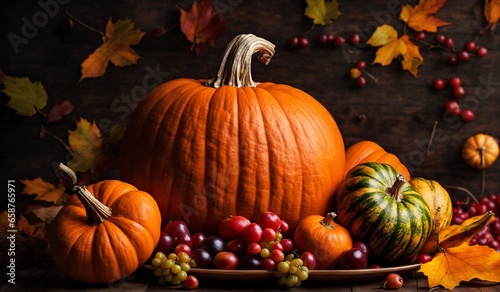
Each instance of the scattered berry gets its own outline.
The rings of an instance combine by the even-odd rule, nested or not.
[[[484,47],[478,47],[476,51],[476,53],[477,57],[482,58],[483,58],[488,54],[488,50]]]
[[[366,84],[367,82],[365,77],[363,76],[359,76],[359,77],[355,79],[355,85],[359,88],[364,88],[362,87],[366,86]]]
[[[355,46],[359,44],[361,40],[360,35],[356,33],[353,34],[349,37],[348,42],[349,44]]]
[[[422,32],[418,32],[415,36],[415,39],[419,41],[424,40],[426,36],[425,32],[421,31]]]
[[[446,85],[445,81],[441,78],[436,78],[438,79],[435,79],[432,85],[433,88],[437,90],[441,90],[444,89],[445,85]]]
[[[304,37],[300,37],[298,41],[298,45],[303,48],[307,47],[309,45],[309,41],[307,37],[303,36]]]
[[[343,37],[339,36],[337,37],[335,37],[333,42],[334,44],[334,46],[339,47],[345,44],[345,39]]]
[[[444,108],[445,108],[445,112],[452,116],[459,116],[461,111],[459,105],[456,101],[451,100],[446,102]]]
[[[299,38],[295,36],[296,37],[292,37],[289,42],[290,42],[290,46],[293,47],[297,47],[299,44]]]
[[[439,44],[443,44],[446,38],[443,34],[438,34],[436,37],[436,43]]]
[[[391,273],[387,275],[385,279],[384,286],[383,284],[384,289],[398,289],[402,287],[404,282],[402,278],[399,274],[393,273]]]
[[[461,86],[461,79],[459,77],[455,76],[454,76],[450,78],[449,83],[450,86],[455,87]]]
[[[362,70],[360,71],[366,70],[367,66],[367,63],[366,62],[362,60],[358,60],[356,63],[356,66],[355,67],[360,70]]]
[[[464,45],[464,50],[470,53],[471,53],[475,51],[477,46],[475,42],[473,41],[467,41]]]
[[[472,121],[474,118],[474,112],[469,109],[465,109],[463,110],[462,110],[460,115],[463,121],[466,122]]]
[[[326,34],[321,34],[319,35],[317,40],[319,44],[323,45],[327,44],[328,40],[328,38]]]
[[[455,98],[459,98],[463,96],[464,96],[465,92],[464,88],[461,86],[455,86],[454,88],[453,86],[453,90],[452,93]]]
[[[449,57],[448,60],[448,64],[454,66],[452,65],[456,65],[458,63],[458,59],[457,56],[453,55]]]
[[[454,45],[454,42],[452,38],[450,37],[446,37],[442,44],[445,48],[452,49],[453,49]]]
[[[332,43],[334,41],[335,37],[333,34],[327,34],[327,41],[328,43]]]
[[[470,60],[470,56],[469,52],[465,51],[466,50],[462,50],[457,53],[457,58],[461,61],[466,61]]]

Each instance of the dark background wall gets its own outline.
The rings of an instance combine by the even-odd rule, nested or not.
[[[24,20],[33,21],[33,16],[44,9],[40,4],[51,1],[0,1],[0,69],[9,76],[28,77],[43,84],[49,96],[47,108],[68,99],[75,107],[74,111],[62,121],[44,126],[65,141],[80,116],[103,126],[108,122],[126,124],[133,106],[120,101],[121,110],[112,107],[113,102],[131,94],[135,87],[141,86],[145,76],[153,71],[162,72],[156,77],[163,82],[180,77],[209,78],[215,73],[219,58],[226,44],[239,33],[253,33],[269,40],[277,46],[275,56],[267,67],[255,62],[253,66],[254,80],[288,84],[308,92],[322,103],[336,119],[347,147],[361,140],[372,140],[399,157],[411,171],[412,176],[422,176],[449,185],[464,187],[478,195],[481,188],[481,172],[465,165],[459,152],[466,138],[480,132],[500,137],[499,119],[500,95],[500,36],[495,32],[481,36],[477,42],[490,50],[485,59],[473,58],[468,62],[454,66],[447,65],[448,51],[421,47],[424,63],[419,70],[417,79],[402,69],[397,59],[390,66],[368,65],[368,71],[377,77],[378,83],[369,79],[365,88],[356,88],[349,76],[349,70],[357,60],[373,61],[376,49],[364,44],[375,28],[382,23],[392,24],[401,35],[404,23],[398,19],[401,4],[416,4],[416,1],[389,1],[339,0],[342,16],[329,27],[316,26],[309,34],[310,45],[303,49],[288,48],[289,37],[302,34],[311,28],[312,21],[303,15],[306,5],[305,1],[260,1],[217,0],[226,6],[227,28],[212,46],[197,56],[190,49],[191,45],[179,29],[179,7],[188,9],[193,1],[58,1],[52,16],[15,51],[7,36],[10,32],[23,35]],[[38,135],[46,120],[40,116],[26,117],[16,115],[12,109],[2,105],[0,109],[0,176],[4,181],[40,177],[49,182],[58,183],[50,164],[69,159],[63,145],[52,138],[40,139]],[[110,64],[104,77],[80,81],[80,63],[102,43],[98,35],[75,23],[73,29],[67,29],[68,18],[65,9],[93,27],[103,30],[108,19],[131,19],[139,30],[150,32],[157,27],[172,28],[160,37],[145,38],[134,48],[141,57],[136,65],[119,69]],[[451,24],[437,31],[454,39],[458,49],[468,40],[474,40],[486,24],[482,11],[483,1],[449,0],[437,15]],[[475,119],[467,124],[443,115],[443,104],[451,98],[450,90],[434,91],[429,86],[438,76],[447,80],[453,76],[460,76],[466,92],[460,103],[474,109]],[[314,40],[323,30],[346,37],[357,31],[363,41],[358,47],[346,46],[342,49],[318,45]],[[500,191],[500,162],[486,171],[487,194]],[[428,141],[435,122],[437,135],[428,155],[427,150]],[[116,177],[116,167],[101,177]],[[0,103],[5,104],[9,98],[0,92]],[[436,34],[428,34],[426,40],[432,43]],[[453,196],[462,196],[461,192],[449,189]]]

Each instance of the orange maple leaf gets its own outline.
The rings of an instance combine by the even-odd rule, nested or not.
[[[424,273],[428,277],[429,289],[438,286],[442,286],[447,289],[451,290],[457,286],[463,281],[469,281],[473,279],[477,279],[495,282],[500,282],[500,253],[490,247],[477,245],[471,246],[464,242],[462,245],[445,249],[435,255],[431,261],[422,265],[419,271]]]
[[[65,192],[65,187],[60,184],[57,187],[50,183],[46,182],[39,177],[32,180],[27,179],[19,181],[25,185],[23,193],[30,195],[36,195],[34,200],[39,200],[53,203],[57,205],[61,205],[67,200],[68,196]]]
[[[103,76],[110,61],[116,66],[122,67],[135,64],[140,57],[130,46],[133,45],[137,45],[141,40],[144,34],[142,31],[134,29],[134,24],[129,20],[119,20],[114,24],[110,18],[107,23],[106,27],[106,31],[103,37],[103,44],[92,53],[81,65],[81,71],[82,75],[79,82],[86,78],[93,78]]]
[[[404,5],[400,13],[400,19],[407,23],[408,25],[416,31],[436,32],[438,27],[450,24],[434,16],[439,10],[445,4],[446,0],[420,0],[418,5],[414,6],[408,5]]]
[[[212,0],[202,0],[198,3],[193,3],[189,11],[190,12],[180,9],[181,13],[180,22],[180,28],[188,40],[193,44],[192,48],[198,56],[208,45],[214,46],[215,40],[225,29],[226,25],[226,20],[220,15],[218,15],[213,11]]]
[[[488,27],[490,30],[494,30],[498,21],[500,20],[500,0],[485,0],[484,9],[484,13],[485,17],[489,24]]]
[[[409,36],[405,34],[400,39],[406,44],[407,50],[405,54],[403,54],[403,59],[401,62],[403,69],[409,71],[416,79],[417,75],[418,67],[423,64],[423,60],[424,60],[419,51],[419,47],[411,41]]]

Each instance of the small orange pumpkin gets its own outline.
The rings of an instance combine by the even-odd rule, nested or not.
[[[338,265],[341,255],[346,251],[352,248],[353,243],[352,238],[347,229],[334,221],[336,214],[330,211],[326,216],[316,215],[312,215],[302,219],[297,226],[293,236],[295,247],[300,253],[307,251],[313,253],[317,260],[317,269],[335,269]]]
[[[466,163],[475,168],[480,169],[485,169],[491,166],[495,162],[499,155],[499,146],[497,142],[494,137],[485,134],[479,133],[468,138],[465,142],[462,148],[462,156]]]
[[[159,209],[153,198],[147,193],[138,190],[132,185],[116,180],[105,180],[86,187],[75,187],[76,195],[72,196],[57,215],[51,224],[49,235],[50,251],[57,267],[71,278],[77,281],[89,283],[110,283],[130,275],[146,262],[151,255],[159,239],[161,226],[161,217]]]

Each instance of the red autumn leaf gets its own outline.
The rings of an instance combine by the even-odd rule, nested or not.
[[[208,45],[213,46],[217,37],[222,34],[226,27],[226,21],[222,16],[215,13],[212,4],[212,0],[202,0],[198,3],[193,3],[189,11],[181,9],[180,26],[181,31],[185,34],[186,38],[192,43],[192,48],[198,56]]]
[[[48,120],[48,123],[50,123],[58,121],[62,119],[63,117],[68,115],[73,111],[74,107],[69,101],[65,101],[61,104],[55,104],[51,109],[47,116]]]

